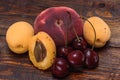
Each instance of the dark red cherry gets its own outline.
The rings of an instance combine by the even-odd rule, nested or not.
[[[83,53],[79,50],[76,50],[72,51],[72,52],[68,54],[67,58],[70,64],[73,68],[79,68],[83,66],[84,64],[84,62],[85,58]]]
[[[85,59],[85,66],[90,69],[96,68],[98,66],[99,58],[98,54],[94,51],[91,49],[87,49],[84,51]]]
[[[52,73],[54,77],[58,78],[62,78],[66,77],[69,73],[69,65],[67,61],[63,58],[56,58],[55,62],[52,67]]]
[[[68,54],[69,53],[73,50],[72,47],[68,46],[62,46],[64,47],[60,47],[59,46],[58,51],[57,53],[58,57],[62,57],[66,58]]]
[[[87,48],[87,43],[84,38],[80,36],[80,37],[74,39],[72,45],[75,49],[83,51]]]

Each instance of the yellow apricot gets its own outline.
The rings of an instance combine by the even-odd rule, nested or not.
[[[110,28],[109,27],[101,18],[97,17],[90,17],[89,19],[88,17],[89,23],[87,20],[85,21],[83,29],[83,33],[86,40],[90,45],[93,45],[94,44],[95,34],[93,29],[91,25],[92,24],[94,28],[95,28],[96,34],[96,41],[94,46],[97,48],[103,47],[110,38],[111,34]],[[90,22],[92,23],[90,24],[89,21]]]
[[[38,33],[34,36],[32,38],[29,44],[29,57],[34,66],[38,68],[38,69],[45,70],[52,66],[53,63],[56,56],[56,47],[54,42],[52,38],[45,32],[42,31]]]
[[[25,51],[29,51],[28,50],[29,41],[34,34],[34,31],[32,25],[28,23],[23,21],[18,21],[20,22],[17,22],[11,25],[8,29],[6,35],[6,39],[8,46],[14,53],[21,54],[27,52]]]

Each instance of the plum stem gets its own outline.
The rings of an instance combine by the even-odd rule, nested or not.
[[[93,45],[92,46],[92,51],[94,49],[96,40],[96,33],[95,29],[93,25],[88,19],[84,17],[79,17],[89,22],[93,29],[94,33],[95,36]]]

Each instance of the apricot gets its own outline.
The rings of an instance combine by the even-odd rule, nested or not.
[[[103,47],[110,38],[111,36],[111,32],[109,27],[105,21],[98,17],[94,17],[96,16],[88,18],[89,22],[86,20],[84,24],[83,31],[84,36],[87,42],[91,45],[93,45],[94,44],[95,34],[93,29],[91,25],[92,24],[95,30],[96,34],[96,41],[94,46],[97,48]]]
[[[75,30],[78,35],[82,35],[83,33],[83,24],[82,19],[81,19],[79,14],[73,9],[68,7],[52,7],[48,8],[41,12],[36,18],[34,24],[34,30],[36,35],[39,31],[44,31],[48,33],[53,39],[56,45],[58,46],[65,45],[66,41],[68,43],[72,41],[76,36],[74,30]]]
[[[11,50],[15,53],[20,54],[27,52],[28,50],[29,41],[34,34],[34,31],[32,25],[27,22],[21,21],[17,22],[16,22],[9,27],[6,33],[6,39],[8,46],[10,49]]]
[[[29,44],[29,57],[34,66],[38,68],[38,69],[45,70],[52,66],[53,63],[56,56],[56,47],[54,42],[52,38],[45,32],[42,32],[42,31],[38,33],[34,36],[32,38]]]

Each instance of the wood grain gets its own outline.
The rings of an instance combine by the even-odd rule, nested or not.
[[[54,78],[53,78],[51,74],[50,70],[44,71],[39,70],[34,67],[30,61],[28,56],[28,52],[22,55],[18,55],[10,51],[6,42],[5,38],[7,29],[8,29],[11,24],[17,21],[22,21],[20,20],[26,21],[32,24],[33,25],[35,17],[43,10],[50,7],[57,6],[67,6],[72,8],[76,10],[80,15],[85,17],[98,16],[100,17],[109,25],[112,32],[112,35],[110,40],[105,47],[98,50],[97,51],[100,57],[100,60],[99,65],[96,69],[92,70],[83,70],[83,73],[72,73],[64,80],[119,80],[120,78],[120,1],[118,0],[72,0],[61,0],[63,1],[55,0],[9,0],[1,0],[0,3],[0,80],[58,80]]]

